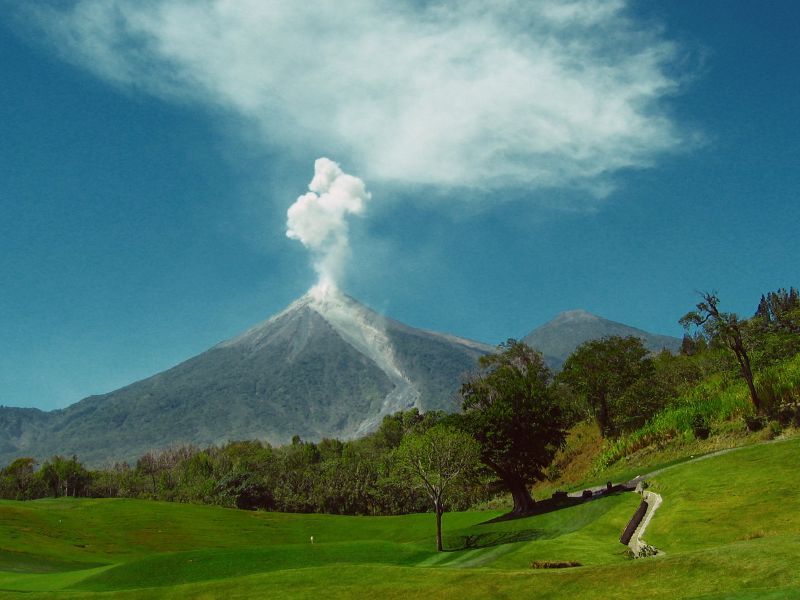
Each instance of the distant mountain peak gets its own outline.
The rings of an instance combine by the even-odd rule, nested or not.
[[[558,314],[551,322],[555,323],[559,322],[576,321],[588,321],[599,320],[602,318],[583,309],[574,309],[572,310],[564,311]]]
[[[521,340],[542,352],[549,366],[553,369],[559,369],[568,356],[580,345],[588,341],[610,336],[626,337],[631,336],[639,338],[650,351],[656,352],[665,348],[674,352],[680,348],[680,340],[674,337],[655,334],[595,315],[583,309],[575,309],[559,313],[550,321],[534,329]]]

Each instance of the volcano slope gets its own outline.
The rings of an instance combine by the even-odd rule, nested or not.
[[[28,502],[0,502],[0,595],[7,597],[235,598],[270,597],[306,598],[403,597],[471,598],[536,596],[546,598],[602,597],[697,598],[800,598],[800,573],[795,565],[800,554],[800,500],[794,478],[800,466],[800,439],[753,446],[700,461],[676,465],[656,475],[650,484],[665,500],[649,526],[646,539],[664,554],[631,561],[617,538],[640,500],[634,492],[622,493],[532,517],[486,524],[499,512],[447,513],[444,518],[446,552],[434,553],[433,515],[421,514],[396,517],[352,517],[269,513],[145,501],[53,499]],[[533,560],[540,564],[575,561],[583,566],[561,569],[529,568]]]
[[[27,456],[43,460],[55,454],[74,455],[91,467],[125,460],[133,462],[148,450],[182,444],[202,446],[255,438],[278,444],[289,442],[295,434],[310,442],[326,438],[350,439],[375,429],[385,415],[408,409],[457,411],[461,405],[456,393],[464,375],[475,368],[478,358],[494,348],[453,336],[413,328],[379,314],[334,288],[314,289],[261,324],[170,369],[107,394],[89,397],[64,409],[50,412],[0,407],[0,465]]]

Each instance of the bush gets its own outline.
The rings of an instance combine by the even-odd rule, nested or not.
[[[800,406],[800,354],[793,359],[785,363],[768,368],[761,372],[756,379],[756,388],[765,413],[770,417],[778,419],[785,424],[798,420],[798,406]]]
[[[753,415],[745,417],[745,421],[748,431],[752,432],[756,432],[761,431],[765,427],[767,422],[765,417],[756,415]]]
[[[771,420],[766,429],[767,435],[767,439],[773,439],[779,436],[782,432],[783,428],[780,422],[776,420]]]
[[[582,563],[575,561],[553,561],[533,560],[530,566],[533,569],[546,569],[569,568],[582,566]]]
[[[710,425],[708,417],[701,413],[695,413],[692,418],[692,430],[696,439],[707,439],[710,434]]]

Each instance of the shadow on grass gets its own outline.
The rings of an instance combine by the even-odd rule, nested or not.
[[[457,541],[452,539],[448,540],[446,551],[459,551],[486,548],[519,542],[531,541],[545,537],[548,533],[542,530],[531,529],[527,530],[505,531],[494,531],[485,533],[460,536]]]
[[[547,530],[532,528],[526,529],[478,532],[449,538],[447,551],[454,551],[485,548],[510,543],[530,541],[552,537],[553,533]],[[524,519],[572,507],[599,499],[618,495],[631,490],[627,485],[618,485],[609,490],[605,489],[596,492],[590,496],[577,497],[569,496],[559,496],[536,502],[532,511],[523,514],[508,513],[480,523],[476,527]]]
[[[15,573],[43,574],[90,569],[106,565],[108,563],[61,560],[49,557],[8,550],[0,550],[0,571]]]
[[[527,518],[534,516],[548,513],[581,504],[590,500],[589,498],[582,498],[569,497],[565,498],[553,498],[537,501],[532,510],[521,514],[510,512],[499,516],[481,523],[478,525],[485,525],[515,520]]]

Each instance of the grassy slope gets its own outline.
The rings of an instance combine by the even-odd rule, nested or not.
[[[0,502],[0,590],[31,590],[25,598],[52,597],[51,591],[78,598],[109,590],[122,597],[206,598],[379,596],[389,598],[423,594],[441,598],[515,597],[535,591],[538,597],[581,597],[601,591],[607,597],[773,598],[800,596],[800,575],[795,567],[800,553],[800,502],[793,477],[800,466],[800,438],[748,448],[667,469],[652,480],[652,487],[665,498],[645,538],[664,551],[666,555],[632,562],[623,558],[617,537],[639,500],[634,494],[624,494],[525,519],[479,525],[497,513],[458,513],[445,515],[446,544],[451,548],[463,546],[466,538],[478,549],[432,553],[432,515],[378,518],[253,513],[209,507],[122,500]],[[585,567],[559,570],[532,570],[527,567],[532,559],[581,561]],[[307,539],[312,534],[318,542],[312,548]]]

